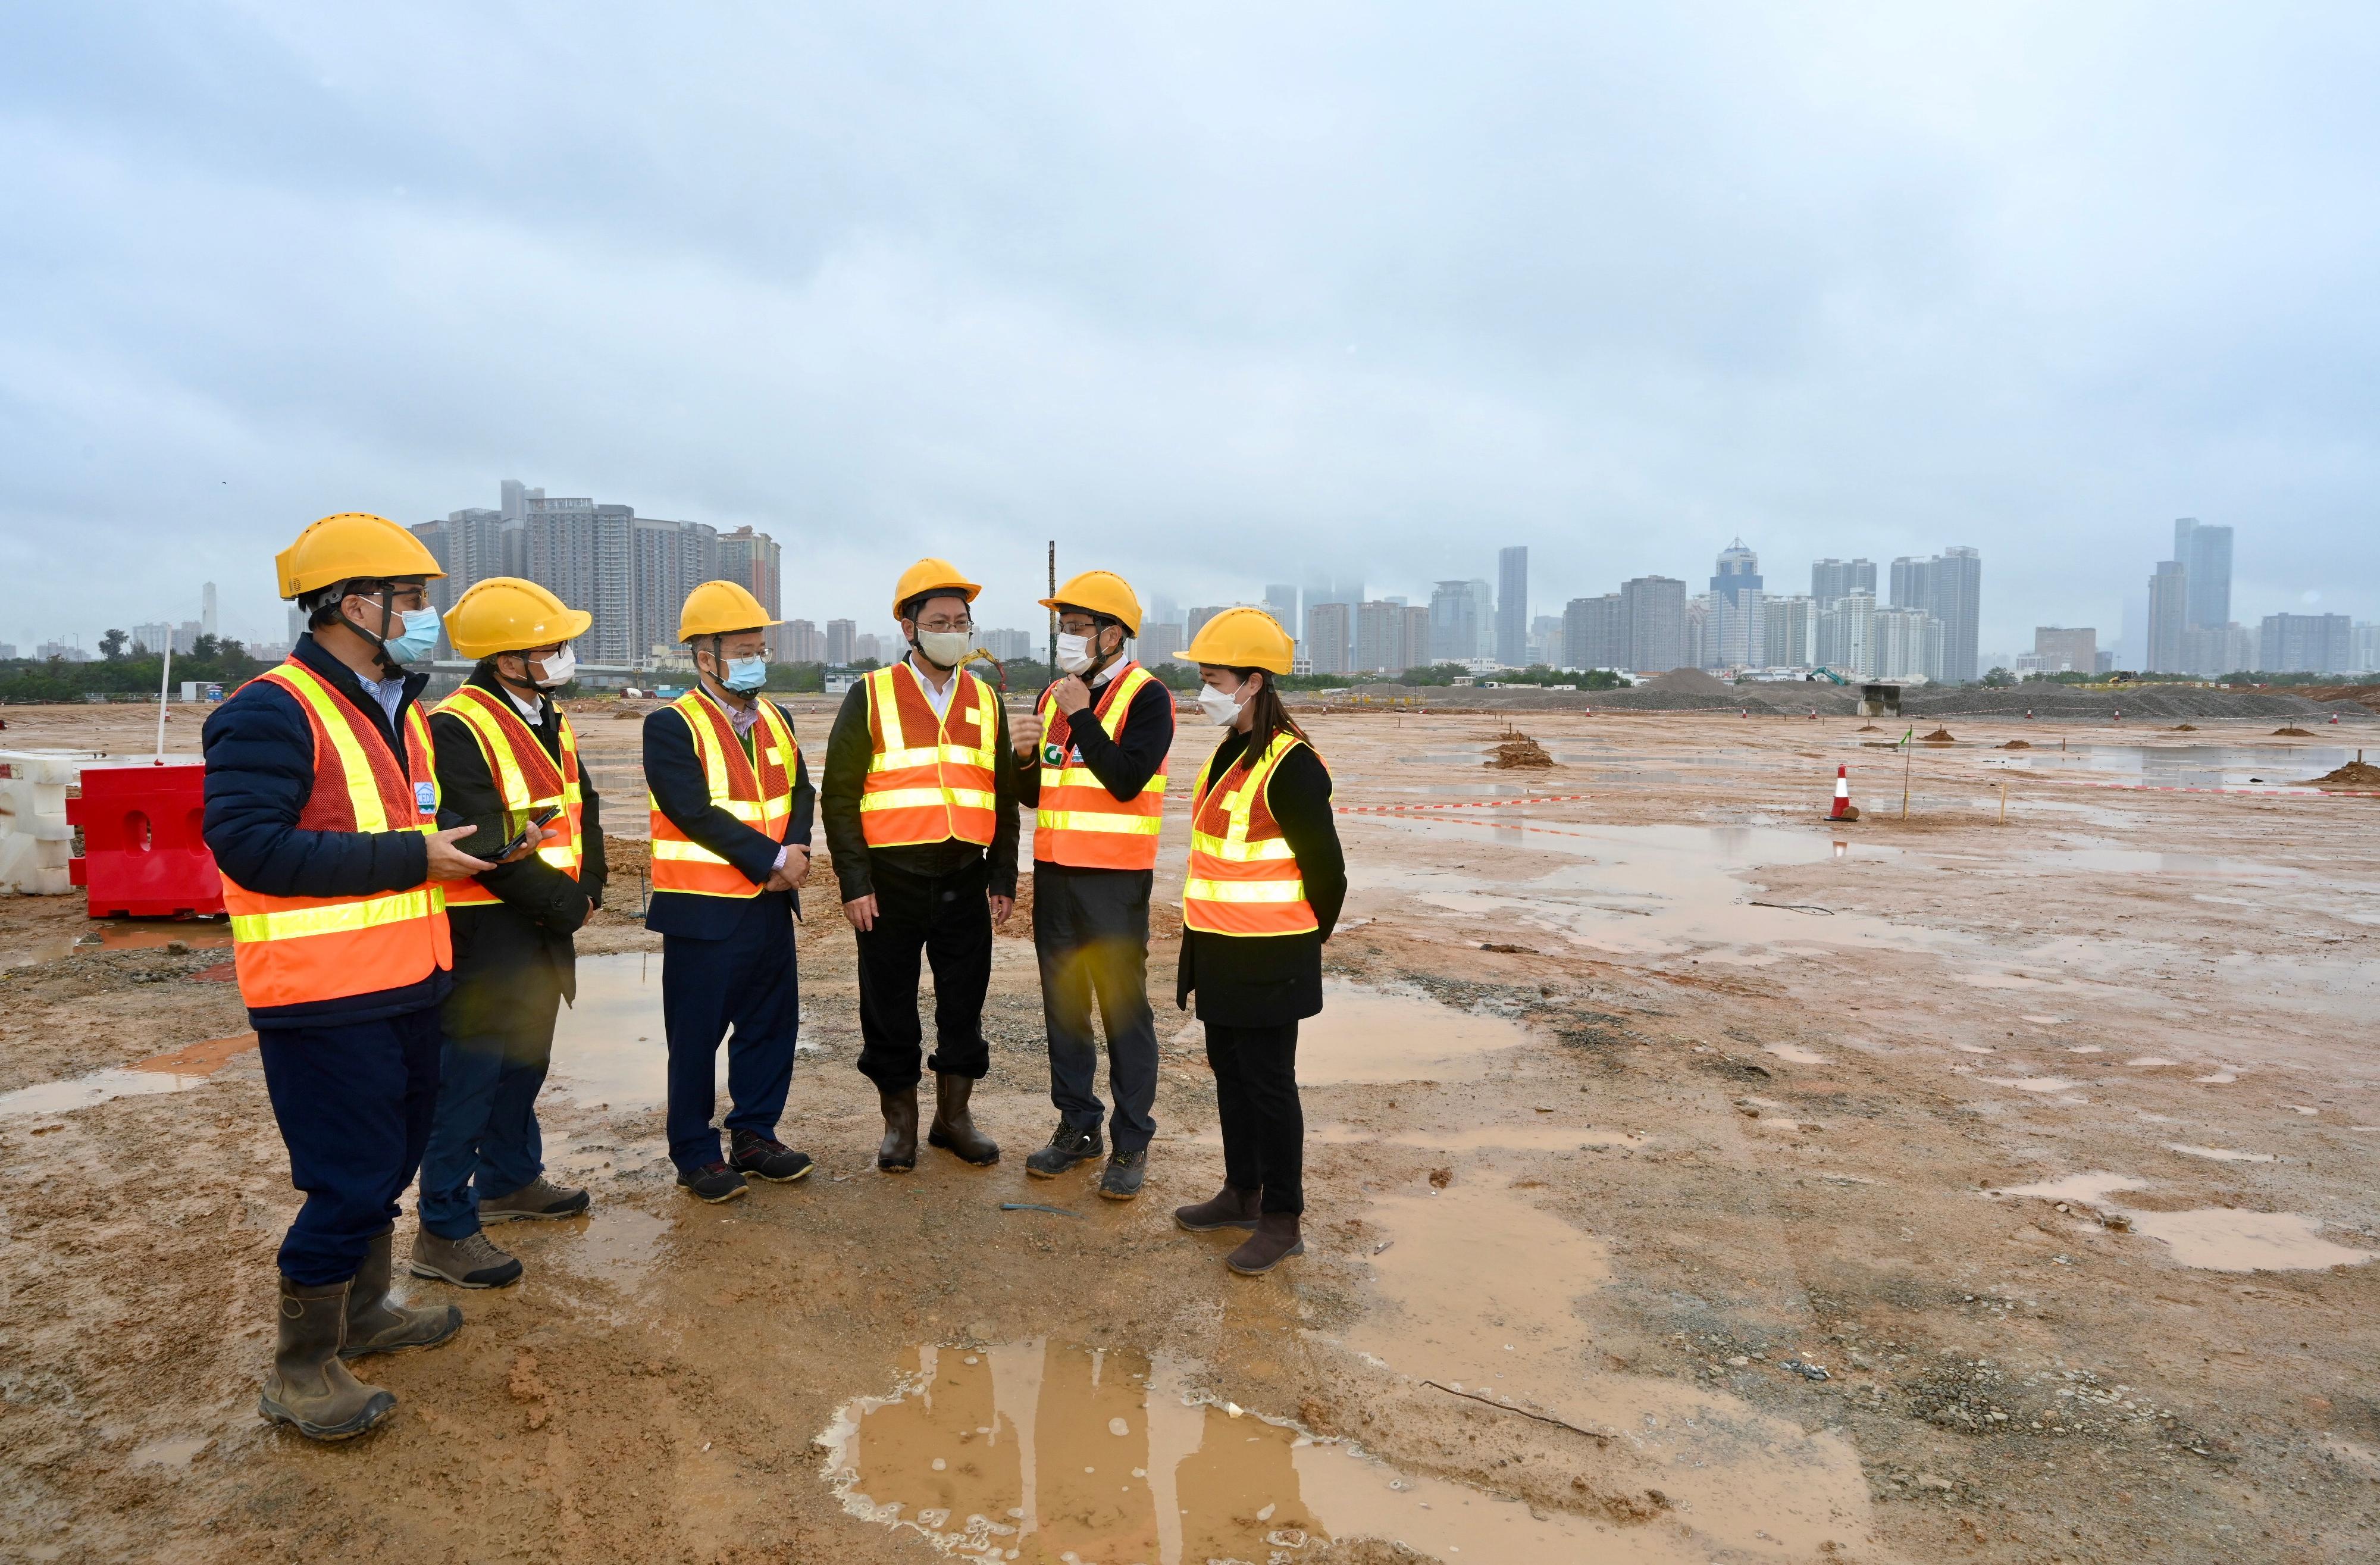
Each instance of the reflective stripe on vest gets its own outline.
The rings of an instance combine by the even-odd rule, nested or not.
[[[790,817],[800,753],[792,726],[771,700],[757,699],[753,753],[748,757],[725,711],[698,687],[677,698],[671,707],[686,722],[705,775],[710,805],[773,840],[782,842]],[[742,899],[759,896],[761,887],[723,858],[692,840],[669,819],[649,792],[653,891]]]
[[[578,878],[582,858],[583,794],[574,731],[557,702],[554,709],[559,730],[560,764],[548,755],[540,738],[507,697],[466,684],[435,710],[458,718],[472,733],[496,782],[505,808],[505,840],[522,831],[530,813],[549,807],[559,807],[564,815],[546,827],[561,833],[538,850],[540,860],[575,880]],[[502,900],[474,878],[448,884],[446,895],[449,907],[491,904]]]
[[[944,713],[938,718],[916,672],[906,661],[866,675],[871,756],[859,806],[864,842],[871,848],[930,843],[954,839],[985,847],[992,842],[996,819],[996,751],[998,730],[997,700],[989,684],[965,670],[957,670]]]
[[[1194,789],[1191,849],[1182,906],[1184,926],[1207,933],[1244,936],[1272,936],[1318,930],[1319,923],[1305,896],[1300,866],[1264,798],[1270,777],[1289,751],[1305,741],[1285,730],[1276,734],[1262,756],[1252,760],[1244,753],[1220,780],[1210,780],[1212,756],[1202,768]]]
[[[1045,692],[1041,706],[1043,738],[1034,848],[1035,861],[1083,867],[1134,870],[1154,869],[1167,776],[1164,758],[1139,794],[1130,800],[1118,800],[1055,735],[1067,732],[1068,721],[1060,714],[1053,697]],[[1118,741],[1135,695],[1156,678],[1135,662],[1127,662],[1109,682],[1092,711],[1110,741]]]
[[[331,1001],[416,985],[453,964],[443,888],[435,881],[403,890],[356,896],[270,896],[248,891],[225,874],[222,887],[235,944],[235,967],[243,999],[250,1008],[264,1009]],[[404,770],[378,728],[295,658],[259,677],[285,690],[296,699],[311,730],[313,779],[297,823],[300,830],[344,833],[435,832],[438,798],[431,735],[419,706],[406,710],[407,762]]]

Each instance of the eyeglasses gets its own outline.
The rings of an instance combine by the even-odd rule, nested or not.
[[[1097,620],[1087,616],[1068,616],[1060,618],[1059,628],[1063,634],[1087,637],[1097,634],[1099,627]]]
[[[970,632],[975,627],[970,618],[920,620],[917,622],[917,629],[922,633]]]

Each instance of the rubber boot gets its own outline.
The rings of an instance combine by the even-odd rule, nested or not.
[[[902,1172],[912,1171],[917,1162],[919,1106],[915,1086],[896,1091],[880,1089],[880,1103],[886,1128],[876,1159],[880,1171]]]
[[[1189,1231],[1199,1232],[1229,1228],[1255,1229],[1260,1211],[1260,1192],[1254,1188],[1242,1189],[1226,1184],[1208,1201],[1175,1208],[1173,1215],[1178,1226]]]
[[[1259,1275],[1268,1271],[1282,1260],[1304,1253],[1298,1213],[1264,1213],[1257,1219],[1256,1231],[1226,1258],[1227,1265],[1235,1272],[1245,1275]]]
[[[929,1145],[950,1151],[968,1164],[980,1167],[997,1163],[1001,1155],[997,1144],[975,1126],[968,1109],[974,1080],[956,1074],[936,1073],[937,1110],[929,1133]]]
[[[284,1276],[279,1282],[277,1339],[273,1370],[260,1396],[259,1413],[269,1421],[288,1424],[303,1436],[320,1441],[344,1440],[362,1434],[394,1412],[397,1401],[390,1391],[357,1381],[339,1358],[346,1320],[350,1283],[300,1288]]]
[[[373,1237],[365,1259],[350,1285],[344,1342],[339,1351],[340,1359],[352,1359],[374,1353],[435,1346],[452,1338],[463,1323],[460,1309],[449,1304],[413,1309],[395,1303],[388,1297],[393,1271],[393,1227]]]

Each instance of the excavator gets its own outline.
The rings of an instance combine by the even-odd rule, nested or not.
[[[1900,717],[1900,686],[1894,685],[1862,681],[1857,686],[1860,693],[1859,714],[1864,717],[1885,716]],[[1820,664],[1804,676],[1805,682],[1815,682],[1822,678],[1837,686],[1850,686],[1854,682]]]

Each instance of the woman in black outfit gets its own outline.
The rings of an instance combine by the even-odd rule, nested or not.
[[[1212,1200],[1176,1209],[1176,1222],[1185,1230],[1253,1229],[1253,1234],[1226,1258],[1236,1272],[1254,1276],[1301,1252],[1303,1123],[1294,1071],[1298,1022],[1322,1010],[1320,948],[1334,928],[1347,891],[1344,862],[1333,822],[1328,769],[1282,706],[1273,680],[1291,669],[1292,642],[1277,623],[1260,610],[1235,607],[1206,622],[1186,654],[1201,665],[1201,709],[1228,730],[1194,789],[1192,860],[1185,883],[1177,1005],[1186,1009],[1194,992],[1216,1082],[1225,1159],[1225,1186]]]

